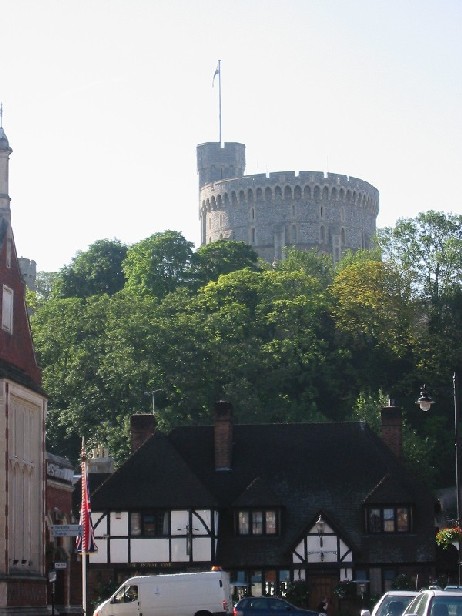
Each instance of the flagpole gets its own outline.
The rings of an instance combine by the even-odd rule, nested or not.
[[[82,563],[82,602],[83,616],[86,616],[87,611],[86,608],[87,604],[86,581],[86,552],[82,551],[81,555]]]
[[[221,109],[222,105],[221,104],[221,60],[218,60],[218,67],[219,89],[219,138],[220,148],[222,144],[222,128]]]
[[[81,561],[82,567],[82,602],[83,616],[86,616],[87,610],[86,611],[87,601],[87,582],[86,560],[87,539],[85,531],[85,525],[83,522],[82,527]],[[81,465],[82,476],[81,480],[82,490],[82,503],[84,499],[83,492],[86,488],[87,480],[86,455],[84,442],[84,438],[82,438]]]

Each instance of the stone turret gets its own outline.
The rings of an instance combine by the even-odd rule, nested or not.
[[[199,177],[199,184],[200,188],[210,183],[225,179],[235,178],[239,178],[243,176],[245,171],[245,145],[235,142],[228,142],[223,145],[223,148],[219,142],[209,142],[197,146],[197,165]]]
[[[9,157],[12,152],[7,138],[3,128],[0,126],[0,218],[5,218],[10,223],[11,221],[9,187]]]

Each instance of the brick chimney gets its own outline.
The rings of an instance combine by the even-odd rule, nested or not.
[[[131,434],[131,449],[132,453],[138,449],[146,440],[154,434],[156,427],[156,422],[154,414],[136,414],[131,416],[131,426],[130,430]]]
[[[382,408],[381,413],[381,436],[386,445],[387,445],[398,458],[402,458],[402,413],[400,408],[395,405],[395,400],[389,400],[388,406]]]
[[[214,415],[214,434],[215,456],[215,471],[231,470],[232,445],[233,441],[233,409],[230,403],[223,401],[219,401],[215,404]]]

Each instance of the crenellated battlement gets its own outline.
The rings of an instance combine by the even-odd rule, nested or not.
[[[300,201],[305,200],[317,202],[345,202],[370,208],[378,216],[379,200],[379,194],[377,189],[367,182],[355,177],[332,173],[325,174],[319,171],[285,171],[244,176],[240,178],[225,179],[207,184],[200,190],[201,200],[201,208],[215,208],[218,202],[230,202],[243,204],[257,201],[292,200]]]
[[[376,228],[376,219],[379,212],[379,191],[366,181],[347,175],[317,171],[281,171],[248,175],[231,173],[245,162],[245,145],[233,143],[221,147],[215,143],[198,145],[198,169],[200,177],[200,214],[203,244],[223,238],[240,240],[252,245],[260,256],[271,262],[283,256],[285,246],[293,245],[303,249],[316,248],[333,254],[334,259],[338,259],[344,250],[368,247]]]

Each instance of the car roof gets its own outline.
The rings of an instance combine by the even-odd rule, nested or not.
[[[452,590],[452,589],[445,590],[441,589],[423,589],[419,592],[422,594],[427,594],[431,596],[438,597],[445,597],[452,596],[460,598],[461,591],[456,589]]]
[[[387,591],[384,595],[389,596],[410,596],[419,594],[419,591],[407,590],[395,590],[391,591]]]

